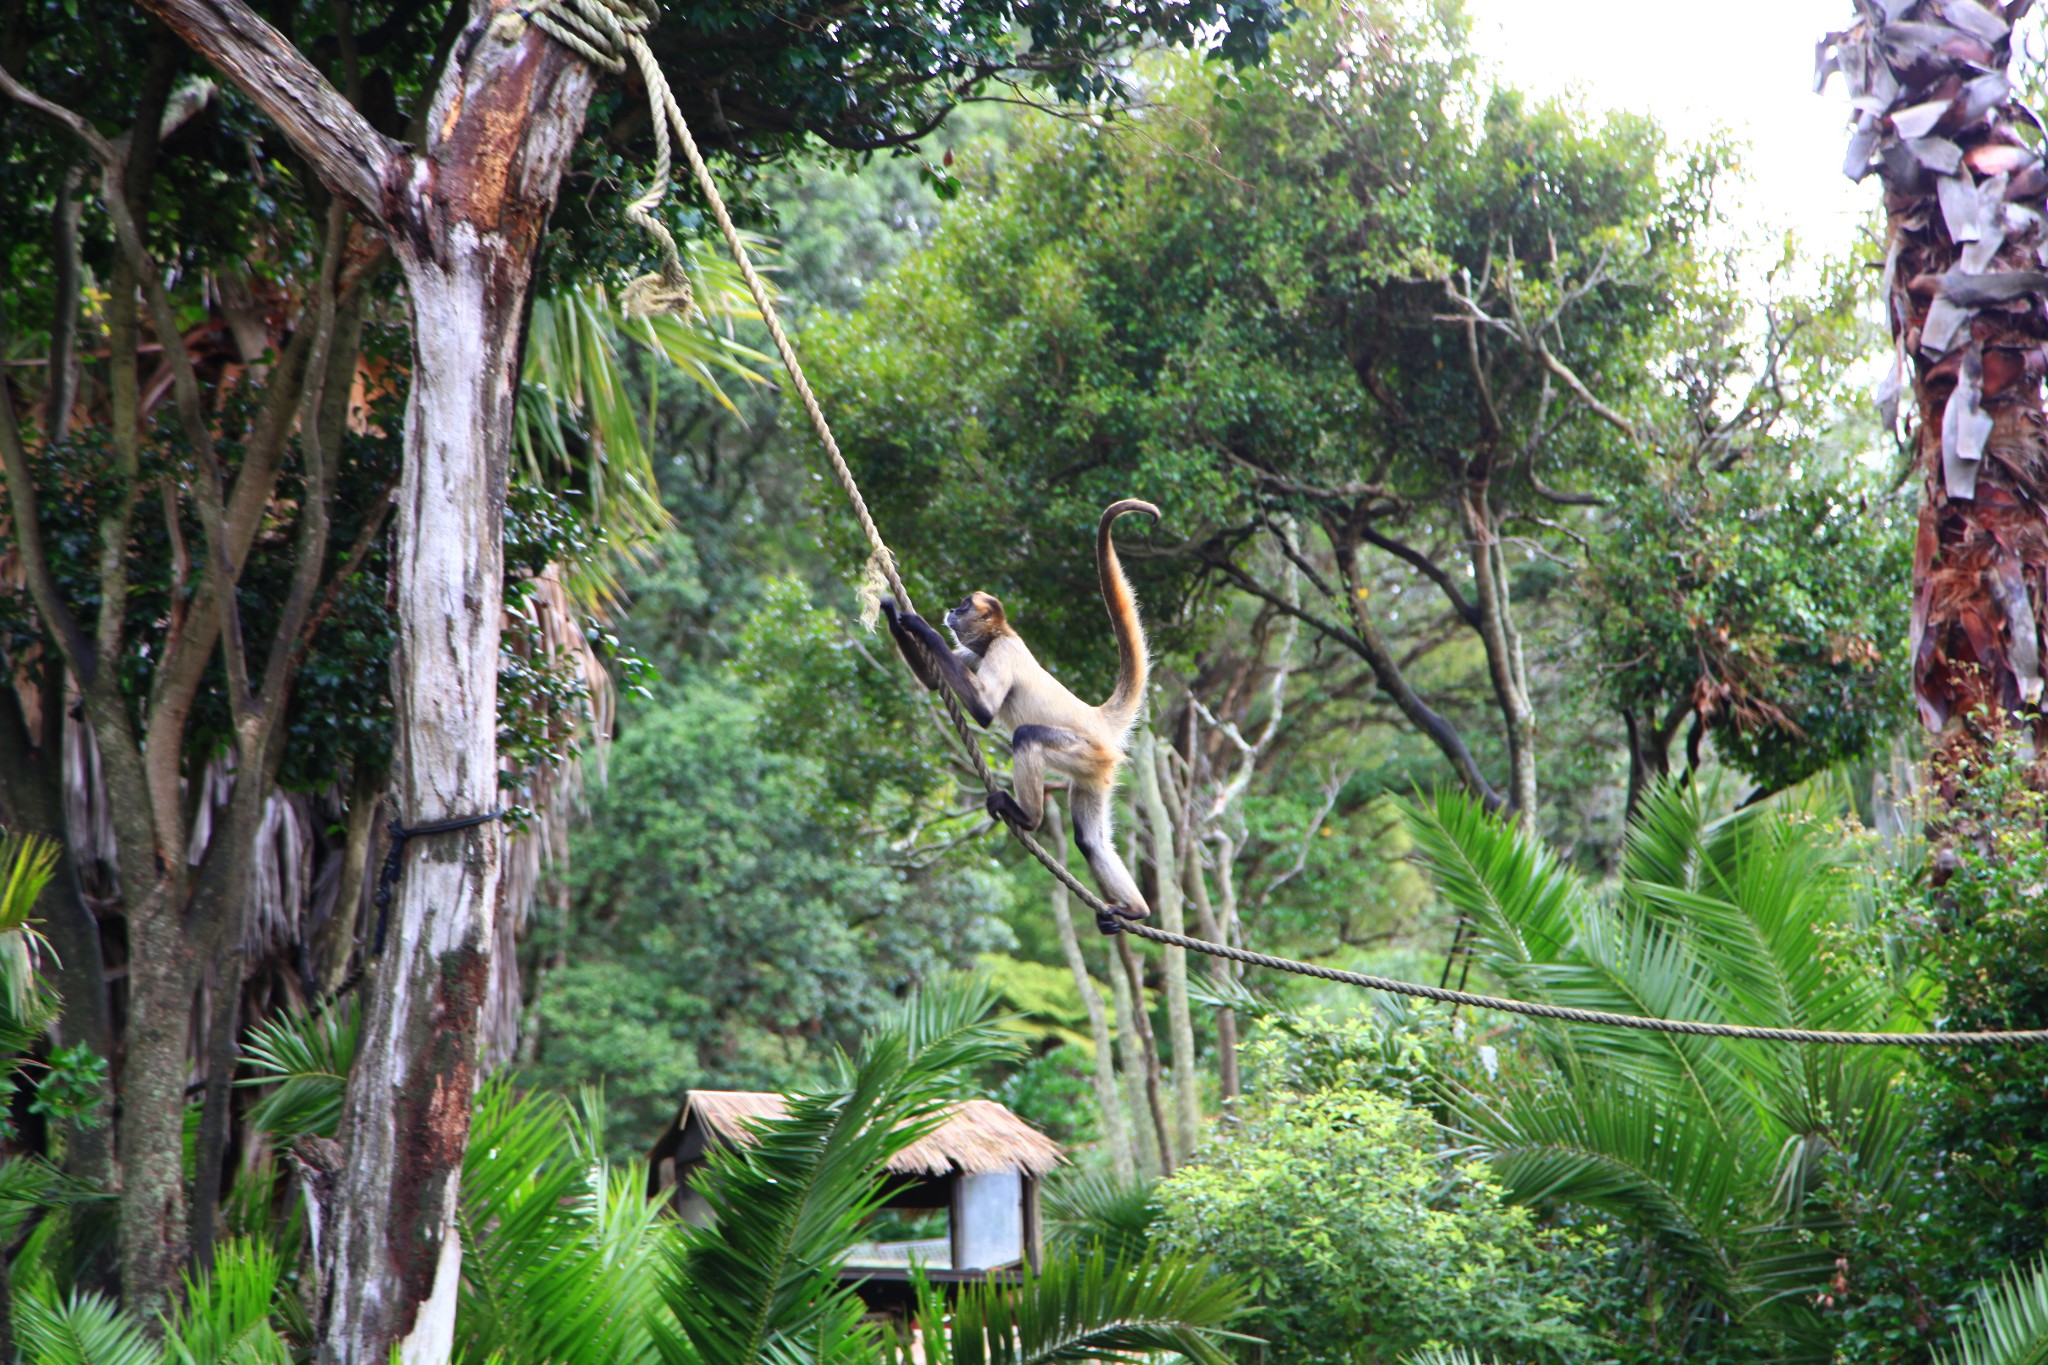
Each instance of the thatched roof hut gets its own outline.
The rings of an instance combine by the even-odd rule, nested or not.
[[[1064,1160],[1059,1145],[998,1102],[976,1099],[956,1102],[936,1129],[897,1154],[886,1165],[891,1174],[935,1178],[958,1173],[981,1174],[1017,1170],[1041,1179]],[[748,1121],[781,1118],[786,1112],[785,1097],[775,1092],[689,1091],[663,1143],[681,1136],[693,1119],[723,1142],[738,1144],[749,1142]],[[651,1156],[656,1160],[670,1154],[659,1142]]]
[[[914,1256],[935,1282],[977,1279],[1025,1260],[1039,1261],[1039,1182],[1065,1159],[1059,1145],[999,1103],[978,1099],[955,1102],[935,1129],[893,1156],[885,1169],[900,1180],[886,1201],[886,1209],[930,1216],[945,1225],[905,1240],[873,1242],[857,1249],[847,1268],[865,1279],[901,1279]],[[710,1216],[709,1207],[689,1186],[714,1143],[737,1146],[751,1142],[753,1123],[782,1117],[787,1111],[785,1097],[777,1093],[695,1090],[685,1094],[675,1118],[649,1153],[649,1196],[667,1199],[683,1219],[698,1223]]]

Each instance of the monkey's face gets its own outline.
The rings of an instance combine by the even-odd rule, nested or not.
[[[1002,603],[990,594],[977,591],[969,594],[960,604],[945,614],[944,623],[962,647],[980,652],[1006,629],[1006,619]]]

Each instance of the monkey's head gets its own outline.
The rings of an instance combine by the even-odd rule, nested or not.
[[[943,622],[963,647],[981,654],[999,636],[1009,631],[1002,602],[988,593],[977,591],[971,593],[956,607],[946,612]]]

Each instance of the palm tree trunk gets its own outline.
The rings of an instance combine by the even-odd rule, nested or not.
[[[1910,437],[1925,489],[1915,553],[1911,631],[1914,688],[1922,723],[1935,734],[1934,781],[1952,795],[1958,765],[1983,755],[1994,734],[2009,722],[2024,724],[2042,741],[2042,614],[2048,595],[2048,542],[2040,534],[2040,507],[2048,496],[2048,423],[2044,423],[2041,380],[2048,350],[2041,303],[2048,281],[2039,271],[2048,175],[2021,135],[2006,76],[2011,40],[2005,9],[1979,0],[1950,0],[1941,8],[1922,0],[1876,29],[1864,18],[1822,43],[1819,79],[1839,70],[1858,109],[1844,170],[1856,180],[1875,170],[1885,187],[1888,227],[1883,289],[1897,360],[1882,400],[1893,417],[1902,373],[1910,375],[1914,400]]]

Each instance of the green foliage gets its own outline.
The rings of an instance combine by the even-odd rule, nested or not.
[[[284,1143],[304,1134],[333,1138],[341,1116],[349,1070],[354,1060],[360,1027],[360,1003],[354,998],[318,1012],[280,1013],[253,1028],[245,1045],[244,1066],[252,1073],[236,1084],[253,1087],[277,1086],[252,1105],[249,1118],[253,1127]]]
[[[1247,1321],[1281,1360],[1391,1362],[1403,1353],[1433,1343],[1460,1344],[1545,1361],[1594,1360],[1600,1355],[1581,1318],[1598,1244],[1539,1226],[1529,1210],[1509,1204],[1478,1159],[1447,1154],[1437,1126],[1423,1112],[1366,1091],[1279,1092],[1239,1129],[1222,1131],[1190,1165],[1160,1185],[1164,1245],[1209,1255],[1252,1285],[1256,1309]]]
[[[1100,1117],[1095,1101],[1091,1050],[1074,1043],[1064,1043],[1027,1061],[1008,1076],[997,1097],[1012,1111],[1069,1148],[1093,1142],[1101,1137]]]
[[[100,1111],[108,1092],[109,1063],[82,1043],[53,1049],[46,1061],[44,1073],[36,1084],[34,1097],[29,1104],[29,1112],[52,1120],[74,1124],[81,1130],[93,1130],[106,1122],[106,1115]]]
[[[950,793],[952,777],[934,722],[944,723],[936,704],[912,688],[886,634],[857,634],[797,576],[785,573],[766,582],[758,609],[749,615],[737,641],[733,673],[753,689],[764,714],[759,739],[777,752],[816,760],[835,818],[849,826],[869,825],[899,838],[934,821],[936,796]]]
[[[1098,1251],[1052,1259],[1036,1274],[1026,1265],[1016,1286],[991,1281],[963,1286],[953,1304],[947,1332],[927,1331],[921,1339],[928,1365],[1051,1365],[1055,1362],[1102,1362],[1106,1365],[1133,1365],[1167,1355],[1198,1365],[1228,1365],[1227,1344],[1254,1340],[1225,1328],[1244,1313],[1246,1289],[1231,1277],[1216,1275],[1207,1261],[1174,1257],[1112,1257]],[[912,1272],[921,1323],[945,1321],[945,1304],[919,1269]]]
[[[700,684],[636,711],[612,748],[610,782],[595,802],[591,831],[572,841],[574,899],[567,923],[541,933],[543,953],[561,944],[567,961],[548,973],[537,1004],[538,1061],[529,1074],[542,1084],[569,1085],[593,1075],[607,1075],[611,1139],[621,1152],[644,1148],[692,1084],[753,1089],[817,1083],[833,1043],[849,1043],[921,979],[969,960],[1000,928],[981,882],[960,872],[901,865],[877,835],[849,839],[818,761],[787,756],[761,745],[754,708],[728,690]]]
[[[1936,1356],[1941,1365],[2039,1365],[2048,1360],[2048,1261],[2038,1261],[2029,1268],[2010,1270],[1984,1299],[1975,1316],[1965,1324],[1953,1349]]]
[[[1936,816],[1943,851],[1896,888],[1889,927],[1940,984],[1939,1027],[1960,1031],[2041,1027],[2048,1017],[2048,802],[2034,787],[2034,760],[2009,734],[1985,758],[1957,771],[1954,797]],[[2048,1207],[2048,1054],[2038,1046],[1940,1050],[1929,1057],[1933,1075],[1918,1098],[1925,1108],[1921,1140],[1940,1169],[1937,1235],[1953,1293],[1991,1275],[1995,1266],[2028,1264],[2048,1245],[2042,1210]]]
[[[1645,729],[1670,728],[1704,704],[1721,756],[1768,790],[1778,790],[1868,751],[1897,731],[1907,717],[1906,674],[1895,658],[1906,633],[1912,523],[1910,495],[1886,490],[1877,475],[1835,465],[1827,456],[1777,447],[1729,469],[1689,466],[1617,491],[1588,585],[1585,613],[1604,657],[1618,661],[1603,677],[1617,700]]]
[[[1530,107],[1513,93],[1475,94],[1464,19],[1454,5],[1307,6],[1266,67],[1225,77],[1191,62],[1163,62],[1148,75],[1156,101],[1119,133],[1068,122],[1032,131],[1014,162],[951,210],[929,246],[868,291],[857,315],[813,322],[807,341],[844,445],[893,543],[919,550],[901,566],[919,600],[953,600],[968,585],[996,592],[1048,662],[1085,692],[1105,688],[1111,665],[1085,545],[1099,508],[1115,496],[1145,495],[1168,509],[1168,526],[1125,558],[1168,646],[1216,623],[1216,604],[1182,614],[1217,559],[1255,571],[1256,530],[1278,512],[1339,526],[1350,501],[1310,497],[1313,489],[1372,487],[1416,510],[1387,524],[1421,541],[1456,532],[1451,492],[1485,419],[1465,365],[1463,336],[1434,320],[1458,271],[1496,281],[1518,269],[1529,297],[1550,297],[1576,273],[1651,239],[1657,263],[1591,290],[1567,332],[1571,364],[1619,402],[1647,380],[1647,340],[1671,300],[1656,267],[1681,253],[1701,218],[1703,162],[1659,170],[1668,153],[1652,126],[1623,118],[1590,128],[1574,110]],[[1634,476],[1637,460],[1601,425],[1566,422],[1546,457],[1595,482]],[[1501,358],[1500,401],[1534,412],[1539,376]],[[1536,498],[1522,474],[1501,473],[1500,499]]]

